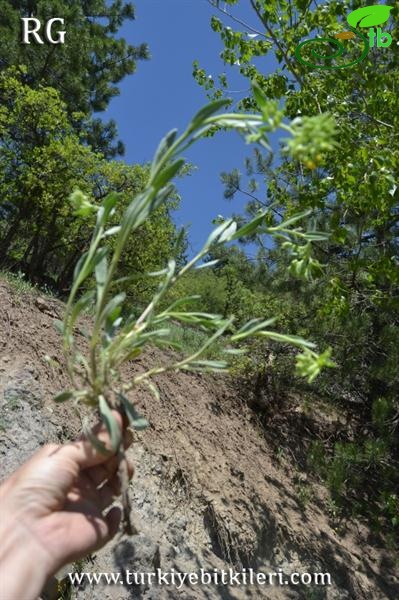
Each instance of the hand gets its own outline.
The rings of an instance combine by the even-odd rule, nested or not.
[[[0,488],[0,537],[2,541],[0,553],[0,597],[10,600],[31,600],[39,594],[47,579],[63,565],[82,557],[106,544],[117,532],[121,517],[120,509],[115,507],[105,512],[114,499],[121,492],[117,474],[118,460],[111,452],[107,455],[99,453],[88,440],[82,440],[64,445],[49,444],[43,447],[4,482]],[[109,437],[104,427],[99,425],[92,431],[109,449]],[[118,423],[122,429],[121,416],[115,413]],[[125,436],[125,446],[129,444],[128,432]],[[133,468],[129,464],[129,476],[133,475]]]

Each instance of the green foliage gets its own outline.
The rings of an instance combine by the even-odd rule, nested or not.
[[[310,209],[319,228],[330,233],[328,244],[315,244],[316,250],[308,262],[306,245],[296,248],[283,243],[280,249],[288,250],[295,259],[291,264],[292,281],[280,285],[278,273],[272,284],[277,295],[286,289],[287,299],[294,286],[299,294],[285,308],[292,313],[300,301],[307,308],[306,335],[314,331],[320,343],[333,347],[334,358],[340,372],[341,391],[359,395],[370,409],[373,400],[381,394],[394,396],[398,389],[397,364],[399,359],[397,343],[397,323],[399,271],[396,258],[398,253],[398,190],[396,165],[399,160],[398,139],[396,135],[398,67],[397,56],[389,49],[340,74],[339,80],[330,72],[315,72],[292,60],[296,45],[304,38],[323,33],[332,34],[351,9],[388,16],[391,6],[358,8],[358,2],[344,3],[339,1],[310,8],[288,0],[252,3],[254,15],[259,21],[259,36],[251,37],[244,32],[234,32],[230,24],[212,21],[212,28],[228,39],[227,49],[234,53],[232,63],[243,76],[255,82],[253,95],[241,99],[241,106],[259,106],[273,98],[284,98],[285,109],[300,129],[289,143],[291,155],[276,164],[270,152],[260,152],[247,162],[248,185],[235,172],[222,175],[229,199],[240,193],[252,196],[245,213],[250,217],[259,207],[270,206],[276,221],[300,209]],[[243,59],[242,50],[249,53],[255,41],[261,36],[273,39],[277,61],[285,64],[285,74],[279,69],[267,76],[259,72],[252,61]],[[262,250],[258,258],[282,266],[281,278],[285,276],[286,265],[279,248],[267,248],[259,235],[252,239]],[[328,378],[324,388],[339,394],[336,374]],[[311,297],[309,288],[294,281],[303,277],[316,280]],[[276,95],[275,77],[286,82]],[[398,9],[392,8],[395,17]]]
[[[293,124],[296,130],[296,134],[288,143],[288,147],[291,151],[292,157],[304,163],[306,167],[313,169],[321,163],[326,153],[336,148],[337,144],[335,137],[337,133],[335,121],[327,112],[326,114],[309,117],[296,118]]]
[[[362,435],[355,441],[336,442],[331,450],[325,447],[320,440],[313,442],[309,455],[309,464],[320,477],[325,480],[332,494],[332,501],[341,513],[351,511],[357,514],[371,517],[372,523],[378,530],[385,525],[399,527],[399,504],[397,495],[394,491],[399,483],[397,461],[394,457],[395,453],[395,440],[392,427],[393,405],[385,398],[380,398],[374,401],[372,408],[373,419],[372,426],[367,436]],[[358,495],[361,489],[363,494]]]
[[[324,367],[336,367],[335,363],[330,359],[331,353],[331,349],[328,349],[318,356],[311,350],[307,349],[303,354],[299,355],[298,354],[296,367],[298,374],[303,377],[307,377],[309,383],[312,383],[320,373]]]
[[[234,311],[225,311],[226,285],[226,281],[224,277],[217,275],[214,269],[207,268],[187,273],[177,281],[173,287],[168,293],[162,306],[173,303],[181,298],[191,298],[183,306],[206,312],[215,312],[225,315],[230,314]]]
[[[275,319],[252,318],[245,324],[234,326],[234,318],[189,308],[191,301],[198,298],[178,297],[170,304],[165,301],[177,283],[195,269],[200,270],[214,266],[215,261],[203,262],[212,250],[261,229],[270,236],[311,241],[311,233],[302,231],[298,224],[304,215],[299,214],[273,227],[264,227],[265,213],[260,213],[240,228],[233,220],[222,221],[212,232],[201,250],[188,262],[180,266],[172,259],[162,271],[148,274],[158,281],[158,287],[147,305],[140,313],[126,303],[126,294],[118,288],[118,267],[132,233],[137,231],[165,202],[171,193],[171,181],[181,169],[184,162],[179,157],[181,153],[216,126],[237,129],[247,139],[267,143],[266,136],[269,126],[261,115],[215,114],[225,103],[217,101],[200,110],[179,138],[174,130],[161,141],[150,169],[150,175],[143,190],[137,194],[119,216],[119,194],[114,192],[107,195],[99,206],[80,193],[75,192],[72,197],[75,212],[95,215],[96,221],[90,245],[75,267],[73,283],[66,310],[62,331],[73,388],[57,397],[58,401],[74,399],[76,403],[83,402],[98,409],[109,432],[115,448],[119,447],[119,434],[111,409],[116,408],[125,413],[134,428],[142,428],[142,420],[135,412],[126,395],[132,388],[145,384],[157,396],[158,391],[152,379],[155,375],[169,371],[187,370],[216,372],[225,370],[229,364],[227,360],[204,358],[205,353],[218,341],[225,356],[242,352],[233,346],[255,336],[292,345],[307,352],[308,360],[318,364],[323,361],[312,349],[315,345],[299,337],[280,333],[269,329]],[[129,383],[123,380],[120,369],[125,362],[137,358],[147,343],[164,347],[174,345],[170,325],[177,322],[186,327],[197,327],[207,335],[191,354],[176,358],[136,375]],[[89,332],[87,354],[82,354],[75,341],[75,328],[79,317],[91,305],[93,312],[93,323]],[[94,276],[97,289],[87,289],[86,282]],[[313,368],[307,364],[308,374],[313,377]],[[113,239],[113,245],[108,245],[109,237]]]
[[[398,174],[399,154],[397,91],[399,81],[398,56],[392,47],[371,51],[362,63],[336,73],[306,67],[295,59],[295,49],[303,40],[316,37],[331,37],[348,26],[370,27],[384,23],[392,15],[390,33],[395,41],[398,37],[398,6],[363,6],[356,0],[314,4],[297,0],[250,0],[253,12],[250,28],[235,19],[237,2],[230,1],[212,18],[211,27],[223,42],[222,59],[248,82],[240,87],[251,90],[238,100],[238,107],[244,110],[273,105],[276,114],[283,112],[293,120],[291,126],[296,134],[277,157],[271,148],[260,148],[246,161],[244,175],[237,170],[222,174],[226,198],[230,201],[241,194],[250,199],[240,220],[252,219],[257,210],[268,208],[271,227],[300,210],[312,212],[306,219],[313,229],[329,232],[329,238],[322,241],[313,240],[311,248],[299,240],[279,240],[274,246],[266,241],[259,230],[247,239],[256,249],[257,270],[263,274],[263,283],[251,281],[249,288],[278,301],[277,320],[302,337],[316,339],[320,348],[331,348],[323,359],[335,363],[336,369],[326,369],[317,381],[317,391],[355,414],[366,430],[350,443],[337,446],[328,468],[331,489],[344,489],[350,481],[352,493],[345,495],[346,501],[356,506],[356,493],[370,519],[385,514],[382,500],[368,507],[369,488],[359,469],[381,467],[381,478],[371,477],[389,498],[394,494],[395,478],[383,465],[392,462],[397,446],[397,429],[383,416],[387,406],[397,406],[399,350],[398,342],[399,252]],[[271,350],[266,344],[263,351],[254,344],[250,356],[240,359],[244,375],[251,374],[253,382],[268,381],[265,370],[278,380],[297,385],[297,380],[287,378],[287,363],[294,360],[294,353],[274,356],[272,365],[267,361]],[[209,96],[223,98],[229,86],[228,78],[223,71],[221,80],[215,75],[205,87]],[[279,65],[267,74],[252,57],[272,54]],[[206,72],[197,62],[193,74],[201,86],[208,81]],[[310,374],[303,354],[298,363]],[[318,370],[314,362],[310,368]]]
[[[8,271],[0,271],[0,278],[6,281],[18,295],[24,295],[32,292],[35,288],[30,282],[25,279],[24,274],[20,272],[16,273],[12,273]]]
[[[206,332],[194,327],[189,327],[172,323],[169,324],[169,334],[168,338],[170,347],[185,355],[191,355],[197,353],[204,345],[208,338],[208,334]],[[214,344],[206,349],[202,355],[203,358],[208,359],[222,359],[226,357],[223,354],[223,346],[218,339]]]
[[[0,70],[26,64],[25,83],[36,90],[41,86],[55,88],[67,106],[68,115],[77,132],[82,133],[95,150],[111,156],[123,152],[123,144],[119,141],[115,146],[116,126],[114,122],[104,124],[100,119],[92,117],[92,113],[105,110],[111,99],[119,93],[118,84],[125,76],[134,72],[137,60],[148,58],[148,50],[145,44],[136,47],[128,44],[124,38],[117,35],[125,21],[134,19],[134,7],[130,2],[97,0],[82,2],[75,0],[20,0],[14,1],[0,0],[1,23]],[[21,17],[28,17],[33,15],[44,22],[53,17],[64,17],[66,33],[65,44],[57,45],[32,43],[28,45],[21,43]]]
[[[148,167],[129,166],[120,161],[106,161],[102,155],[93,152],[80,138],[71,124],[64,104],[55,89],[44,87],[33,89],[24,83],[24,70],[13,69],[0,74],[0,94],[3,101],[0,112],[0,263],[5,267],[24,272],[31,281],[51,287],[55,292],[65,292],[72,280],[74,263],[89,244],[91,232],[96,216],[88,201],[82,201],[86,194],[94,198],[97,205],[112,190],[119,190],[119,199],[114,218],[116,223],[132,196],[144,188],[149,176]],[[145,299],[154,287],[143,281],[143,274],[164,264],[178,238],[169,213],[178,205],[175,193],[172,189],[168,199],[136,233],[126,246],[118,271],[120,277],[136,276],[126,282],[124,288],[130,297]],[[79,187],[83,196],[73,195],[74,202],[79,204],[79,210],[72,211],[67,196]],[[114,241],[111,235],[107,243],[111,247]]]

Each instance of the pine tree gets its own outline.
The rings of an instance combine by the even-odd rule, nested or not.
[[[35,89],[42,85],[53,87],[60,93],[77,130],[94,149],[108,156],[124,153],[122,142],[116,142],[116,124],[112,121],[105,124],[98,118],[93,119],[93,113],[105,110],[111,99],[119,93],[118,84],[125,76],[134,73],[137,61],[149,57],[147,45],[143,44],[136,46],[128,44],[126,40],[116,36],[125,21],[135,19],[134,5],[121,1],[89,0],[82,2],[75,0],[0,0],[0,70],[19,65],[27,66],[25,82]],[[64,18],[66,35],[64,44],[35,43],[21,44],[21,17],[34,16],[44,23],[51,18]]]

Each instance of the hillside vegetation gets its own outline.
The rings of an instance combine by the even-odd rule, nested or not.
[[[306,396],[286,392],[277,399],[271,395],[262,416],[248,406],[248,394],[234,385],[230,378],[189,373],[161,375],[156,379],[162,394],[157,402],[146,390],[136,396],[137,407],[151,422],[150,428],[138,436],[129,454],[136,466],[136,473],[129,492],[133,506],[132,519],[140,535],[118,539],[86,562],[65,570],[101,572],[119,571],[124,568],[147,572],[160,565],[163,570],[196,571],[200,564],[204,569],[237,567],[267,571],[331,573],[332,585],[290,587],[288,596],[285,588],[206,588],[207,598],[316,598],[395,599],[398,592],[394,539],[371,531],[364,520],[342,514],[325,488],[307,466],[310,446],[315,439],[330,441],[356,425],[352,413],[333,408],[314,394]],[[54,404],[53,397],[62,385],[68,385],[63,355],[60,346],[61,337],[53,325],[65,308],[59,301],[1,278],[0,283],[0,394],[2,404],[1,439],[0,446],[6,475],[45,441],[63,441],[76,437],[80,430],[80,420],[68,404]],[[124,374],[130,376],[171,357],[167,350],[150,349],[138,362],[126,365]],[[83,589],[70,590],[57,598],[114,599],[112,586],[87,586]],[[201,588],[182,589],[179,598],[205,598]],[[133,597],[150,598],[154,590],[133,590]],[[164,588],[162,598],[176,599],[176,589]],[[118,589],[118,598],[131,598],[132,589]],[[57,577],[65,588],[70,588],[62,573]],[[45,361],[45,352],[52,358]]]
[[[382,11],[394,45],[371,48],[364,60],[348,68],[312,68],[295,59],[296,48],[304,39],[345,34],[347,17],[362,4],[357,0],[318,3],[299,0],[208,0],[214,11],[208,34],[221,38],[220,72],[212,75],[193,57],[193,75],[208,101],[182,132],[172,131],[163,138],[151,164],[129,165],[121,159],[124,150],[114,123],[99,119],[124,80],[149,53],[145,43],[133,48],[121,35],[121,28],[136,15],[131,2],[56,2],[57,11],[63,11],[71,24],[68,44],[58,50],[14,43],[20,17],[32,12],[45,19],[53,13],[52,2],[0,1],[0,265],[0,370],[2,450],[9,473],[44,441],[69,439],[81,432],[83,418],[104,420],[115,435],[111,408],[124,411],[137,431],[133,457],[138,467],[135,482],[128,492],[143,533],[95,556],[97,570],[111,571],[112,561],[136,560],[142,568],[160,563],[193,571],[198,565],[331,571],[335,584],[329,589],[273,590],[273,598],[398,598],[399,462],[399,215],[398,6]],[[248,159],[229,173],[221,173],[227,217],[215,214],[214,227],[198,254],[192,257],[189,231],[177,229],[173,216],[179,209],[178,181],[191,171],[183,157],[187,148],[203,137],[208,145],[228,128],[238,131],[248,145]],[[347,39],[348,58],[358,57],[359,47]],[[250,11],[251,24],[240,18],[243,5]],[[238,75],[243,93],[230,94]],[[276,67],[266,73],[263,67],[266,57]],[[69,403],[73,400],[79,404],[80,421]],[[234,589],[225,598],[245,597]],[[248,597],[258,598],[259,591],[247,590]],[[83,599],[100,592],[83,590]]]

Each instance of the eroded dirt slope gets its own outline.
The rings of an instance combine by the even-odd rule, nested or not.
[[[119,539],[93,557],[83,570],[100,572],[121,570],[150,571],[160,566],[165,572],[173,568],[187,572],[214,568],[243,567],[266,571],[280,568],[284,572],[330,572],[333,580],[332,587],[196,587],[170,588],[107,586],[86,587],[69,591],[70,597],[79,599],[168,598],[194,599],[198,598],[343,599],[378,599],[399,597],[399,586],[393,558],[371,535],[365,525],[354,521],[338,532],[331,526],[326,507],[327,495],[322,486],[312,481],[310,497],[305,500],[303,490],[308,490],[308,480],[283,448],[290,434],[287,426],[281,438],[281,451],[276,451],[277,430],[265,431],[228,379],[188,374],[173,374],[157,378],[161,394],[159,402],[143,390],[134,400],[151,423],[149,430],[138,437],[130,452],[137,468],[130,490],[133,508],[132,519],[140,533],[136,537]],[[35,293],[20,294],[0,279],[0,380],[2,477],[6,475],[42,444],[48,441],[73,439],[80,431],[80,421],[69,406],[53,404],[52,396],[68,384],[63,365],[60,336],[54,327],[54,320],[62,315],[62,303]],[[290,399],[287,421],[294,439],[301,421],[301,403]],[[137,364],[129,366],[132,372],[169,358],[158,351],[150,351]],[[50,365],[44,358],[47,354],[52,360]]]

